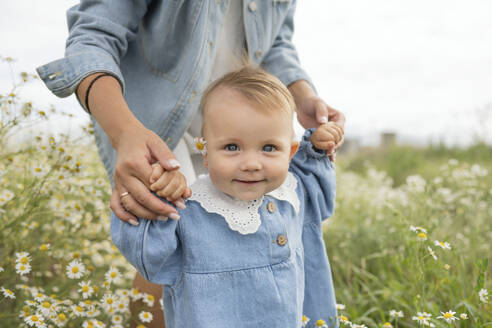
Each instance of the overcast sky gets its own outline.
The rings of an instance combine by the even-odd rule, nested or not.
[[[346,136],[362,138],[363,142],[375,142],[380,131],[393,131],[406,140],[426,141],[444,139],[449,143],[469,143],[475,133],[483,135],[492,129],[492,1],[486,0],[371,0],[301,0],[297,5],[295,40],[302,64],[311,76],[321,96],[332,106],[343,111],[347,117]],[[0,55],[17,58],[14,70],[33,72],[37,66],[62,57],[67,33],[65,14],[66,9],[77,2],[72,0],[0,0]],[[59,99],[52,95],[40,81],[22,90],[22,95],[32,100],[39,106],[54,104],[57,108],[74,113],[82,120],[88,119],[73,98]],[[10,71],[5,64],[0,63],[0,93],[7,93],[11,85]],[[486,138],[492,142],[492,132]]]

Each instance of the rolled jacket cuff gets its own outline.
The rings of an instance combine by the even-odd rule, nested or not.
[[[84,52],[68,55],[64,58],[54,61],[39,67],[36,69],[39,76],[53,94],[59,97],[67,97],[74,93],[79,83],[86,77],[97,72],[105,72],[114,76],[120,84],[124,94],[124,80],[119,67],[110,55],[102,51],[92,51],[90,52]]]
[[[316,149],[311,142],[310,139],[311,136],[315,130],[315,128],[311,128],[306,130],[302,138],[300,143],[299,150],[305,152],[307,156],[318,159],[322,159],[322,158],[326,157],[325,151]]]

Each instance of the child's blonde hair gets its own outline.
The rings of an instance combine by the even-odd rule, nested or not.
[[[266,112],[284,111],[292,116],[296,109],[296,106],[293,97],[285,85],[276,77],[260,68],[255,67],[247,65],[235,71],[226,74],[209,85],[202,95],[200,106],[202,113],[207,104],[208,99],[213,92],[221,88],[229,88],[237,92],[253,103],[259,105],[256,109]]]

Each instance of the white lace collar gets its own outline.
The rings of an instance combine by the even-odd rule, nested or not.
[[[238,232],[242,234],[251,234],[256,232],[261,224],[260,216],[258,209],[262,204],[264,196],[258,199],[250,201],[245,201],[236,199],[218,190],[212,183],[208,175],[201,175],[192,185],[192,196],[188,199],[197,201],[208,213],[216,213],[222,216],[226,221],[230,229]],[[278,188],[266,194],[280,200],[288,201],[293,207],[296,213],[299,213],[300,202],[296,192],[297,184],[296,178],[288,171],[286,179]]]

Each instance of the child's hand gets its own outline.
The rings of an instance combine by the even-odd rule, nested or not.
[[[152,173],[150,179],[150,189],[160,196],[173,203],[180,208],[185,208],[183,198],[187,198],[191,196],[191,189],[187,188],[186,180],[183,174],[177,170],[165,171],[159,163],[152,164]]]
[[[325,150],[327,155],[329,155],[331,160],[334,160],[334,152],[335,146],[343,142],[343,131],[336,123],[332,122],[328,122],[319,126],[312,134],[310,140],[315,148]]]

